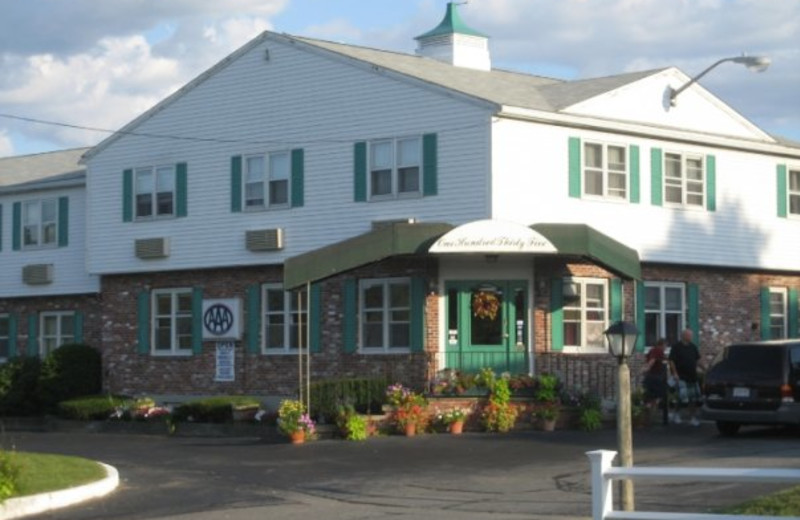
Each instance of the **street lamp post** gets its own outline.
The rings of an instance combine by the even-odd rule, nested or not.
[[[771,63],[770,58],[763,56],[751,56],[741,55],[743,56],[723,58],[717,61],[697,75],[692,78],[686,83],[677,89],[670,88],[669,93],[670,106],[675,106],[677,96],[713,69],[719,65],[726,62],[731,62],[741,64],[745,66],[750,70],[756,72],[762,72],[766,70]]]
[[[630,371],[626,360],[633,352],[639,334],[638,330],[634,324],[622,321],[616,321],[604,333],[608,342],[610,353],[618,359],[617,396],[617,434],[620,465],[624,467],[631,467],[633,463],[633,456]],[[623,511],[634,511],[634,500],[633,481],[625,479],[621,481],[620,497]]]

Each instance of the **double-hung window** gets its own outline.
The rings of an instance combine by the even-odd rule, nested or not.
[[[56,246],[58,242],[58,199],[43,199],[27,201],[22,203],[22,225],[23,247],[28,248],[45,247]]]
[[[644,294],[645,330],[645,344],[649,346],[655,345],[658,339],[665,338],[670,345],[680,340],[681,331],[686,328],[684,324],[686,312],[686,301],[685,284],[679,283],[668,283],[646,282]]]
[[[192,289],[160,289],[152,291],[152,310],[152,350],[154,354],[179,355],[192,353],[192,329],[193,319],[192,308],[193,298]]]
[[[791,169],[791,167],[788,172],[788,207],[790,215],[800,216],[800,168]]]
[[[697,207],[703,207],[705,203],[705,182],[704,159],[699,155],[686,154],[667,152],[664,157],[664,194],[666,203],[678,205]]]
[[[417,195],[421,194],[422,152],[422,140],[418,137],[401,138],[373,141],[369,143],[369,192],[371,198],[388,198]]]
[[[584,195],[603,197],[623,200],[627,200],[628,164],[626,147],[590,142],[584,142],[584,161],[583,169],[584,181]]]
[[[597,351],[604,349],[604,343],[603,332],[606,328],[608,312],[608,290],[607,281],[603,279],[579,278],[565,278],[563,282],[563,312],[564,346],[569,347],[576,351],[582,350]]]
[[[264,313],[262,337],[263,344],[262,348],[264,353],[279,353],[296,352],[300,344],[304,349],[308,347],[307,327],[308,323],[307,307],[309,303],[306,291],[285,291],[281,285],[263,285],[262,291],[263,313]]]
[[[290,202],[290,179],[291,161],[289,151],[257,155],[245,156],[244,161],[244,195],[245,209],[263,209],[269,207],[287,207]]]
[[[6,360],[10,357],[11,327],[10,319],[9,315],[0,315],[0,361]]]
[[[787,292],[785,288],[777,288],[771,287],[769,290],[769,315],[770,339],[782,339],[787,337],[788,310],[787,309]]]
[[[391,279],[369,279],[361,280],[359,286],[359,300],[360,344],[363,352],[381,352],[408,351],[411,347],[411,283],[409,278],[393,278]]]
[[[175,215],[176,185],[176,177],[174,165],[136,168],[134,182],[135,188],[135,218],[140,219],[148,219],[156,217],[167,217]]]
[[[72,343],[75,341],[75,313],[70,311],[68,312],[42,312],[40,315],[40,328],[41,334],[40,339],[41,351],[41,355],[45,356],[52,352],[57,348],[65,344]]]

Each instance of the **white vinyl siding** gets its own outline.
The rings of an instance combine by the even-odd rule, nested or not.
[[[175,215],[176,186],[175,181],[176,177],[174,164],[169,166],[147,167],[135,168],[134,173],[134,199],[135,219],[142,220],[163,217],[170,217]]]
[[[262,286],[262,307],[263,311],[262,328],[262,352],[268,354],[296,352],[300,343],[305,350],[308,344],[306,330],[307,332],[308,316],[306,311],[308,304],[306,291],[285,291],[280,284],[270,284]]]
[[[288,207],[291,199],[290,188],[290,168],[291,164],[290,153],[286,151],[266,154],[244,156],[244,181],[243,185],[244,193],[244,209],[260,209],[282,207]]]
[[[421,195],[422,175],[422,139],[418,137],[407,137],[395,139],[369,142],[369,171],[368,180],[370,199],[392,198],[417,195]]]
[[[645,282],[645,344],[652,347],[658,339],[665,338],[669,345],[679,341],[681,331],[685,329],[686,301],[685,283],[671,283]]]
[[[58,243],[58,199],[46,199],[25,201],[22,205],[22,235],[23,239],[22,244],[23,248],[52,247],[56,247]]]
[[[666,204],[678,205],[694,207],[703,207],[705,203],[705,182],[704,161],[703,156],[670,152],[665,152],[664,157],[664,200]]]
[[[40,353],[42,357],[46,356],[62,345],[74,342],[75,334],[74,326],[75,322],[74,317],[74,312],[43,312],[40,314],[39,331]]]
[[[627,200],[628,171],[627,148],[623,146],[591,142],[585,142],[583,146],[583,181],[584,195],[623,200]]]
[[[563,284],[563,310],[564,352],[578,352],[591,353],[605,351],[605,341],[602,333],[607,328],[608,314],[608,287],[607,280],[588,278],[565,278]]]
[[[152,291],[152,300],[151,304],[152,314],[152,335],[151,342],[153,355],[187,355],[192,353],[192,290],[187,288],[180,289],[160,289]]]
[[[402,351],[407,352],[411,346],[410,328],[411,320],[411,291],[410,278],[393,278],[391,279],[371,279],[361,280],[359,284],[359,305],[360,341],[362,352],[393,352]]]

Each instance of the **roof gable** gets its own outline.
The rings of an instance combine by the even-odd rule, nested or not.
[[[85,168],[78,163],[82,155],[89,148],[77,148],[74,149],[37,154],[0,158],[0,187],[4,187],[20,185],[33,185],[46,180],[60,180],[80,178],[84,175]]]

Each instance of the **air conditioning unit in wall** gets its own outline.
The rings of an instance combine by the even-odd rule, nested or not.
[[[22,279],[25,284],[32,285],[45,285],[53,282],[54,267],[53,264],[31,264],[23,267],[22,274]]]
[[[283,249],[283,231],[280,227],[273,229],[251,230],[246,231],[245,237],[246,249],[253,252],[266,251],[275,251]]]
[[[159,237],[161,238],[155,238],[139,239],[135,240],[135,254],[137,258],[148,260],[149,259],[161,259],[169,256],[169,238]]]
[[[380,220],[372,221],[371,224],[372,230],[374,231],[388,227],[390,227],[395,224],[412,224],[416,223],[416,218],[403,218],[401,219],[394,219]]]

